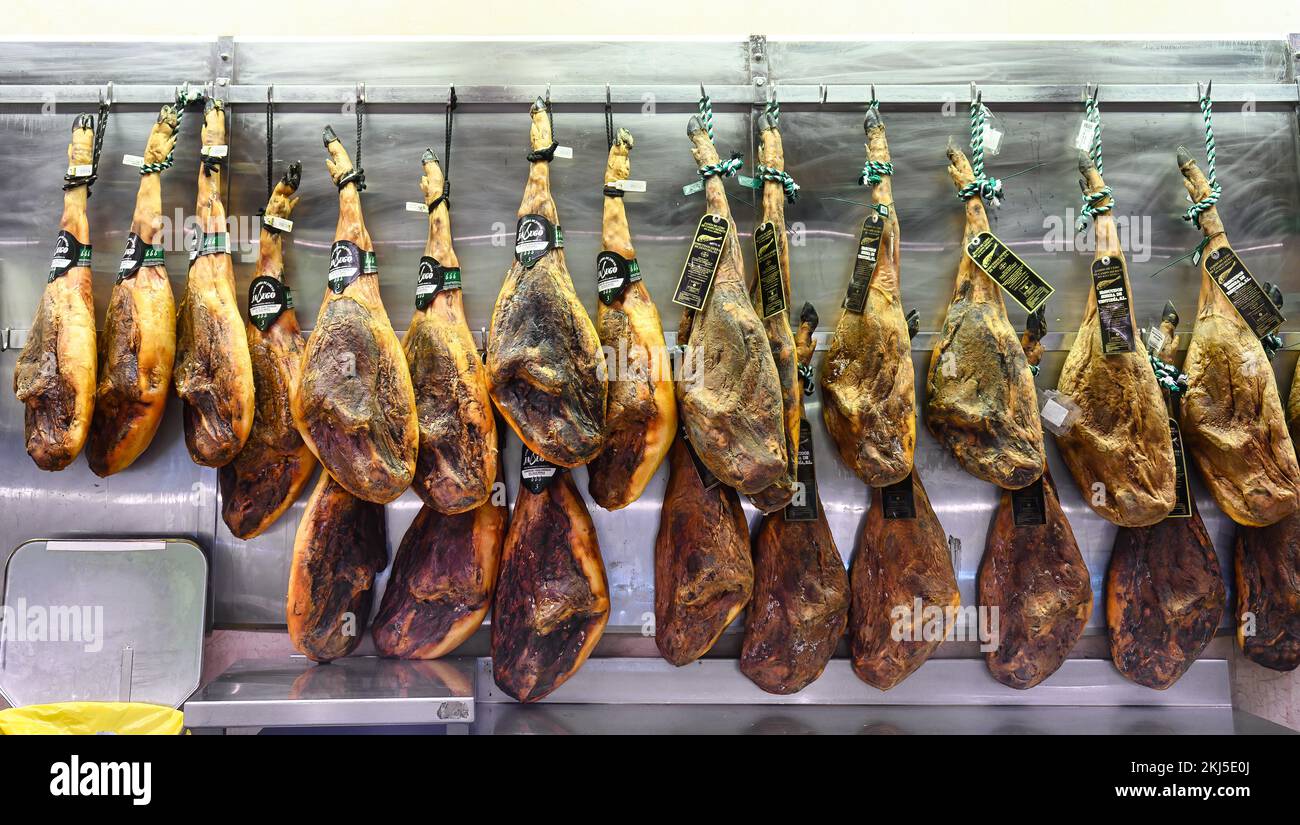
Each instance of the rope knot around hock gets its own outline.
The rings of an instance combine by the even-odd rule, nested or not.
[[[783,188],[787,202],[792,204],[796,202],[800,191],[800,187],[787,172],[759,164],[755,168],[755,177],[765,181],[772,181],[780,184]]]
[[[1222,195],[1222,189],[1217,180],[1216,165],[1216,147],[1212,122],[1212,100],[1208,86],[1199,99],[1199,106],[1201,110],[1204,124],[1207,170],[1207,178],[1210,188],[1209,194],[1189,207],[1183,215],[1183,219],[1192,223],[1197,229],[1201,228],[1200,220],[1203,213],[1216,205]]]
[[[702,179],[715,176],[728,177],[735,175],[743,166],[743,156],[739,153],[733,152],[729,159],[715,164],[707,164],[699,168],[698,173]]]
[[[1003,185],[1001,179],[986,177],[984,166],[984,130],[987,114],[979,96],[971,99],[970,108],[971,142],[972,152],[972,168],[975,180],[959,189],[958,198],[964,201],[978,196],[993,206],[998,206],[1003,198]]]

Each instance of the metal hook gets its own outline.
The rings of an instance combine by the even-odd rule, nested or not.
[[[359,82],[356,84],[355,95],[356,103],[366,103],[365,86],[365,82]]]
[[[871,100],[873,103],[878,102],[875,84],[873,82],[870,86],[871,96]]]
[[[449,88],[447,105],[447,109],[453,111],[457,108],[458,100],[454,84],[449,84]]]
[[[827,84],[821,83],[819,86],[819,103],[824,106],[827,102],[828,94],[828,89]]]
[[[104,90],[100,92],[99,103],[111,106],[113,101],[113,81],[108,81]]]
[[[273,84],[268,84],[267,89],[267,102],[269,106],[274,103],[273,95],[273,91],[274,87]]]
[[[611,85],[607,82],[605,85],[605,105],[607,110],[612,109],[612,100]]]
[[[1212,85],[1213,81],[1211,80],[1208,84],[1204,85],[1199,81],[1197,83],[1197,102],[1210,96],[1212,89]]]
[[[700,96],[702,99],[708,96],[705,90],[703,83],[701,82],[699,85],[700,92]]]
[[[976,83],[972,80],[969,85],[970,89],[970,96],[971,102],[976,102],[974,103],[982,102],[982,93],[978,93]]]
[[[546,86],[545,99],[545,103],[548,109],[550,108],[551,104],[551,83],[547,82]]]

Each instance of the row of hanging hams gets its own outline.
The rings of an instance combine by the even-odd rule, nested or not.
[[[59,245],[68,264],[51,276],[15,375],[31,457],[45,470],[66,467],[84,447],[97,475],[125,470],[154,437],[172,384],[183,401],[186,445],[196,463],[219,468],[224,520],[238,538],[258,536],[296,501],[319,462],[323,470],[298,528],[289,583],[288,624],[296,647],[323,662],[355,651],[370,615],[374,579],[388,564],[383,505],[413,487],[424,505],[402,540],[371,633],[384,655],[429,659],[455,650],[493,610],[494,675],[500,688],[523,702],[543,698],[566,681],[595,649],[611,611],[604,566],[588,509],[568,470],[586,464],[591,499],[611,511],[635,502],[666,456],[671,469],[655,551],[656,641],[665,659],[680,666],[707,654],[730,624],[745,613],[739,669],[765,691],[795,693],[819,676],[846,633],[854,671],[867,683],[888,690],[920,666],[943,639],[898,631],[891,607],[912,603],[953,611],[960,603],[944,534],[915,466],[916,426],[910,320],[902,309],[899,228],[884,121],[873,105],[864,121],[870,208],[849,293],[821,365],[822,418],[842,460],[872,491],[872,504],[847,572],[816,494],[803,394],[813,392],[814,308],[805,305],[793,330],[785,208],[798,190],[786,172],[777,109],[759,117],[760,225],[759,274],[747,279],[709,117],[692,117],[687,130],[717,248],[705,292],[679,322],[680,374],[674,377],[658,313],[640,274],[619,184],[630,174],[631,134],[610,129],[599,267],[613,276],[592,322],[572,285],[548,167],[557,147],[548,101],[531,106],[529,172],[518,216],[516,255],[499,294],[481,359],[465,318],[444,170],[431,150],[421,159],[429,228],[412,320],[400,342],[379,296],[377,263],[360,205],[365,175],[329,128],[323,138],[340,205],[326,293],[310,336],[303,340],[284,279],[283,240],[275,222],[292,214],[302,171],[295,164],[270,192],[247,325],[239,318],[222,199],[226,109],[216,100],[204,105],[197,210],[201,230],[179,307],[175,306],[159,247],[160,175],[171,163],[185,101],[163,109],[149,137],[128,244],[97,353],[85,217],[98,124],[83,115],[74,124]],[[1070,406],[1070,427],[1052,429],[1066,465],[1093,510],[1121,527],[1106,579],[1106,615],[1115,666],[1133,681],[1161,689],[1174,683],[1214,635],[1226,596],[1215,554],[1186,489],[1182,443],[1222,509],[1239,524],[1235,557],[1241,645],[1251,659],[1282,670],[1300,663],[1300,589],[1296,583],[1300,474],[1287,426],[1300,420],[1300,387],[1284,412],[1264,346],[1212,277],[1208,263],[1230,247],[1213,203],[1198,216],[1204,236],[1201,297],[1182,384],[1157,377],[1176,348],[1172,309],[1149,356],[1140,344],[1111,352],[1095,288],[1054,394]],[[1036,312],[1020,337],[1008,322],[1002,287],[967,253],[926,373],[925,426],[966,471],[1003,489],[978,575],[979,604],[1001,611],[1001,644],[987,656],[993,678],[1018,689],[1038,684],[1063,664],[1088,621],[1093,601],[1089,575],[1047,469],[1035,376],[1046,320]],[[1084,155],[1079,166],[1094,217],[1096,260],[1113,288],[1132,294],[1099,158]],[[964,247],[988,237],[982,158],[948,147],[948,172],[965,203]],[[524,483],[508,520],[499,466],[504,424],[525,444]],[[1193,200],[1206,199],[1211,185],[1184,149],[1177,158]],[[739,494],[764,513],[752,539]],[[601,347],[616,351],[632,366],[609,371]],[[1126,329],[1138,333],[1129,302]]]

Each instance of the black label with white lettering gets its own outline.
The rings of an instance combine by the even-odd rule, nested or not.
[[[758,226],[754,233],[754,239],[760,291],[762,318],[768,318],[786,311],[786,299],[777,230],[774,222],[768,221]]]
[[[340,294],[362,274],[363,262],[363,253],[357,245],[349,241],[340,240],[335,242],[331,249],[331,256],[327,280],[330,290],[336,294]]]
[[[865,310],[870,283],[877,265],[884,231],[884,221],[878,213],[873,213],[864,220],[860,237],[858,250],[846,297],[843,303],[845,309],[861,315]]]
[[[415,295],[415,304],[418,310],[426,309],[439,292],[462,288],[461,271],[458,267],[447,268],[442,265],[432,256],[422,256],[419,265]]]
[[[1225,246],[1215,250],[1205,257],[1203,264],[1206,271],[1223,292],[1256,336],[1262,338],[1275,332],[1285,320],[1281,313],[1240,259],[1231,248]]]
[[[912,477],[910,473],[905,479],[882,488],[883,517],[888,520],[916,519],[916,511]]]
[[[728,219],[720,215],[709,213],[702,216],[695,232],[687,258],[674,293],[673,302],[690,309],[701,311],[706,304],[720,260],[724,244],[730,227]]]
[[[524,445],[522,452],[520,478],[522,484],[533,494],[542,493],[558,475],[561,468],[538,455]]]
[[[135,276],[143,266],[164,266],[164,255],[161,247],[146,244],[136,232],[128,233],[126,246],[119,267],[117,282],[120,283]]]
[[[283,312],[292,307],[287,288],[279,279],[264,275],[254,278],[250,285],[248,295],[250,321],[259,329],[264,332],[270,328]]]
[[[553,224],[544,216],[530,213],[519,218],[516,231],[515,258],[526,268],[531,268],[552,250],[563,247],[563,234],[561,229]]]
[[[784,508],[784,517],[785,521],[815,521],[818,517],[818,498],[815,473],[811,426],[806,419],[801,419],[797,450],[796,479],[796,491],[792,502]]]
[[[1166,518],[1189,518],[1192,514],[1191,496],[1182,436],[1179,425],[1175,418],[1171,417],[1169,422],[1176,474],[1176,504]]]
[[[622,297],[629,285],[642,279],[638,261],[634,258],[629,260],[614,252],[606,250],[599,253],[596,259],[597,290],[600,300],[607,306]]]
[[[966,243],[965,252],[979,268],[991,277],[1008,294],[1029,313],[1036,312],[1054,292],[1054,288],[1006,245],[990,232],[983,231]]]
[[[699,457],[686,434],[684,429],[679,429],[678,437],[683,440],[698,477],[704,490],[711,490],[721,482],[707,467]]]
[[[1103,354],[1108,355],[1134,352],[1136,348],[1135,332],[1132,320],[1131,305],[1126,283],[1124,260],[1120,257],[1105,256],[1093,262],[1091,270],[1094,290],[1098,311]]]
[[[1023,527],[1040,526],[1046,524],[1046,510],[1044,482],[1041,477],[1025,488],[1011,491],[1011,497],[1013,513],[1013,520],[1016,527]]]
[[[60,231],[57,236],[47,279],[47,283],[66,274],[69,270],[75,267],[91,267],[91,259],[92,249],[91,245],[82,245],[70,232]]]

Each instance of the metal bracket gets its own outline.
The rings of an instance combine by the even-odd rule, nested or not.
[[[235,74],[236,48],[234,36],[220,36],[213,42],[211,61],[212,82],[211,87],[213,97],[225,104],[229,99],[229,88],[233,85]]]
[[[761,88],[765,86],[772,80],[771,75],[766,35],[750,35],[747,48],[749,75],[753,86]]]

